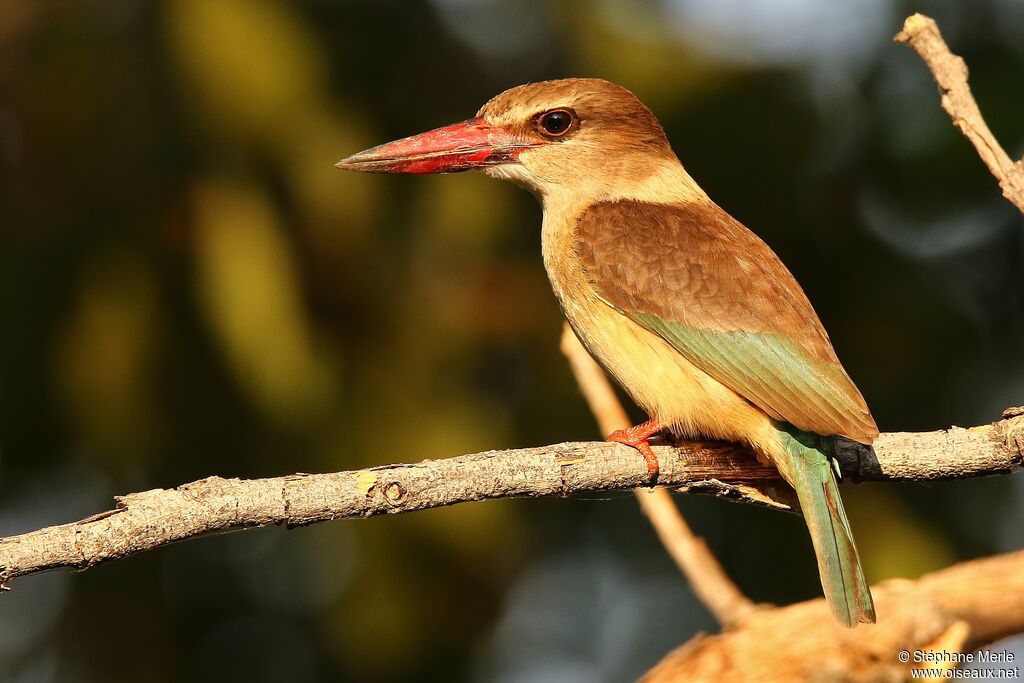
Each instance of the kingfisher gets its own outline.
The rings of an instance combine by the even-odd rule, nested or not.
[[[635,448],[643,457],[654,482],[660,467],[648,439],[663,431],[680,438],[709,438],[747,443],[760,461],[774,466],[795,491],[813,543],[825,597],[837,621],[849,627],[876,621],[873,602],[838,489],[834,441],[840,436],[869,446],[879,432],[863,397],[839,361],[824,328],[799,283],[769,246],[710,199],[681,165],[655,115],[627,89],[602,79],[574,78],[525,84],[505,91],[487,102],[472,119],[368,149],[337,162],[338,168],[375,173],[428,174],[478,170],[531,191],[543,205],[541,244],[545,270],[565,317],[584,347],[650,417],[648,421],[610,434],[606,439]]]

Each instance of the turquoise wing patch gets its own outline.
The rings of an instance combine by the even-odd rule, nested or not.
[[[851,417],[862,412],[853,397],[860,396],[841,367],[813,359],[783,335],[745,331],[718,331],[698,328],[668,321],[654,314],[639,312],[623,312],[641,325],[664,339],[692,363],[766,412],[772,418],[790,423],[800,429],[825,435],[842,434]]]

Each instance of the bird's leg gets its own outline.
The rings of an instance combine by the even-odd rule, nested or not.
[[[606,441],[620,443],[635,448],[645,459],[649,473],[652,479],[656,479],[659,471],[659,463],[657,457],[648,442],[649,438],[658,432],[668,429],[669,426],[656,419],[652,419],[640,424],[624,429],[617,430],[606,436]]]

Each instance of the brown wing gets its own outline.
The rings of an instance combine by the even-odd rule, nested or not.
[[[605,301],[663,338],[696,365],[780,421],[786,421],[803,430],[829,435],[839,434],[869,444],[879,433],[861,394],[840,365],[824,329],[802,289],[771,249],[759,238],[713,203],[659,205],[636,201],[595,203],[578,219],[575,247],[590,281]]]

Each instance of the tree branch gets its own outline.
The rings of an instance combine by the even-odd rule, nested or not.
[[[583,442],[513,450],[487,452],[413,464],[398,464],[330,474],[305,474],[250,480],[211,477],[172,489],[157,489],[118,498],[117,508],[80,521],[0,539],[0,585],[14,578],[56,568],[83,568],[213,532],[269,525],[299,526],[337,519],[406,512],[492,498],[572,495],[579,492],[646,487],[648,471],[633,449],[615,443]],[[1024,456],[1024,409],[1012,409],[1005,419],[990,425],[920,433],[881,434],[873,450],[850,443],[838,452],[845,476],[858,481],[888,480],[923,481],[1007,473],[1021,467]],[[789,487],[778,478],[775,469],[759,464],[748,450],[736,444],[709,442],[655,447],[662,467],[658,483],[685,492],[709,494],[788,510]]]
[[[950,116],[953,122],[973,144],[982,160],[999,183],[1005,197],[1024,214],[1024,160],[1014,163],[996,139],[983,118],[970,90],[967,79],[968,69],[963,59],[950,51],[933,19],[920,14],[914,14],[906,19],[903,30],[895,36],[896,42],[908,44],[918,53],[931,71],[942,92],[941,105]]]
[[[928,651],[948,657],[951,653],[967,651],[1024,630],[1024,550],[956,565],[913,581],[895,578],[872,587],[880,622],[850,630],[837,624],[822,598],[785,607],[757,611],[734,628],[715,636],[699,635],[672,652],[644,676],[639,683],[663,683],[715,681],[800,681],[823,680],[860,681],[898,681],[910,678],[909,668],[941,668],[941,664],[901,663],[900,652]]]

